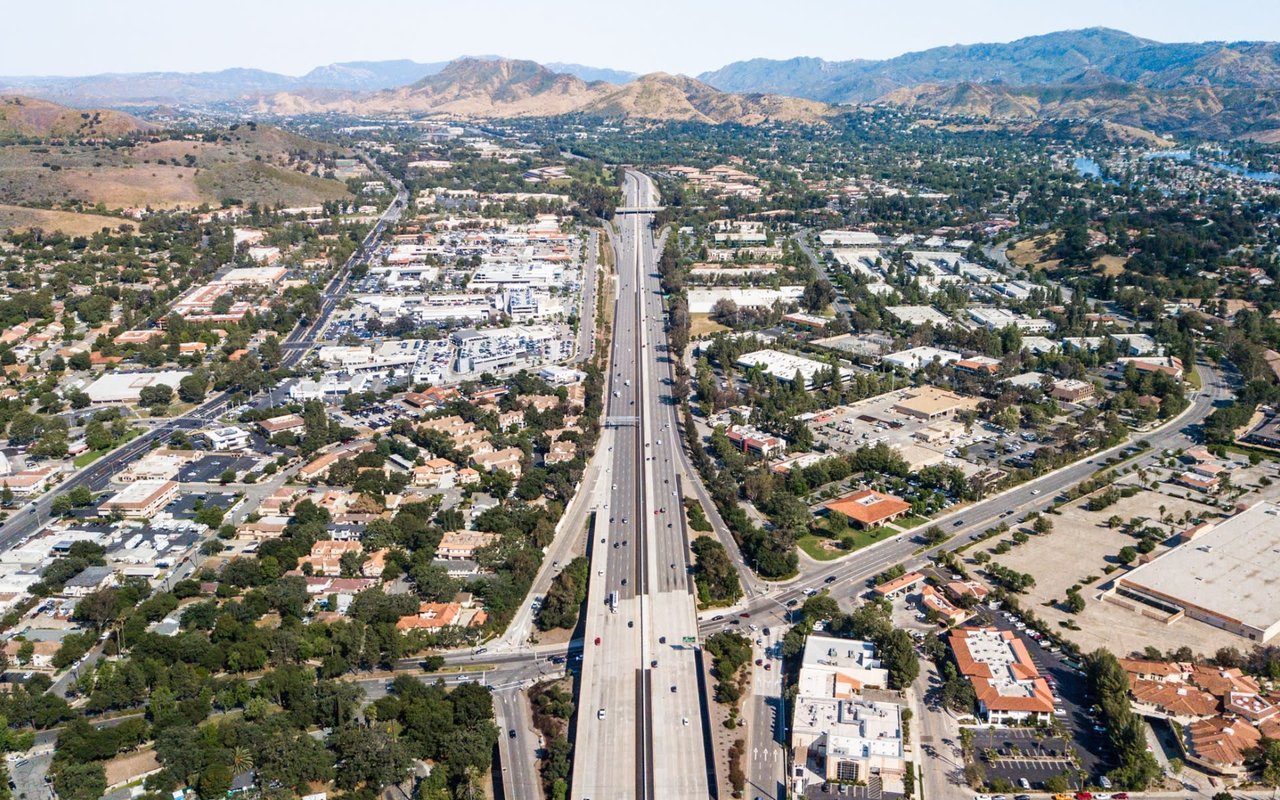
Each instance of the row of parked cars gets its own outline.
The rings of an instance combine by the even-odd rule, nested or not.
[[[1113,795],[1106,792],[1096,792],[1078,791],[1073,795],[1069,795],[1062,792],[1053,796],[1053,800],[1129,800],[1129,792],[1118,791]],[[974,795],[974,800],[1010,800],[1006,795]],[[1014,800],[1035,800],[1031,795],[1014,795]],[[1105,776],[1100,780],[1112,783]]]

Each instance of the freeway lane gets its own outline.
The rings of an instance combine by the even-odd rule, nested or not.
[[[641,637],[644,621],[639,593],[642,589],[636,554],[643,549],[639,528],[642,472],[637,466],[642,448],[639,424],[639,343],[636,336],[623,333],[637,331],[639,307],[634,260],[629,261],[631,234],[625,227],[614,240],[618,282],[606,410],[607,435],[601,441],[606,445],[605,478],[610,481],[609,503],[597,514],[588,547],[591,575],[585,614],[585,643],[581,679],[579,683],[572,788],[574,798],[635,798],[643,788],[637,764],[647,755],[647,740],[641,731],[644,682],[637,670],[642,658]],[[616,604],[608,602],[616,594]]]
[[[710,790],[708,741],[699,688],[699,655],[696,645],[696,604],[689,567],[688,535],[680,505],[680,481],[677,474],[681,446],[678,438],[676,410],[671,391],[673,376],[655,248],[650,230],[651,214],[631,214],[642,298],[640,331],[644,406],[645,460],[647,500],[644,523],[650,532],[646,554],[651,579],[647,587],[651,621],[645,628],[651,691],[647,715],[653,751],[650,797],[708,797]],[[627,182],[633,206],[655,207],[656,191],[648,176],[628,171]]]
[[[662,389],[670,375],[649,213],[619,215],[615,243],[618,285],[606,421],[614,435],[608,474],[613,479],[608,514],[600,514],[590,542],[592,578],[586,609],[584,658],[576,724],[572,793],[574,798],[656,798],[709,796],[704,730],[699,703],[696,647],[683,643],[697,634],[695,607],[688,576],[688,548],[676,492],[674,420],[670,398]],[[650,207],[655,193],[647,177],[628,171],[624,188],[630,207]],[[616,612],[605,600],[616,591]]]

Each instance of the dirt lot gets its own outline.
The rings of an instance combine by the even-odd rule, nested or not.
[[[83,214],[68,212],[26,208],[18,206],[0,205],[0,230],[15,230],[22,231],[35,227],[48,231],[57,230],[72,236],[87,236],[95,233],[104,227],[115,229],[122,224],[130,225],[136,228],[136,224],[129,220],[91,214]]]
[[[117,757],[107,762],[105,766],[107,785],[111,786],[133,780],[161,768],[154,751],[148,750]]]
[[[1205,506],[1146,490],[1095,513],[1084,509],[1084,500],[1063,507],[1059,515],[1052,515],[1054,530],[1046,535],[1032,535],[1030,541],[992,559],[1005,566],[1034,576],[1037,584],[1022,597],[1022,603],[1087,651],[1103,646],[1121,655],[1150,645],[1166,651],[1173,641],[1190,647],[1197,652],[1211,654],[1221,646],[1241,646],[1240,638],[1189,618],[1168,626],[1098,598],[1120,572],[1104,573],[1104,567],[1118,567],[1116,555],[1121,548],[1137,542],[1119,530],[1108,529],[1105,522],[1110,516],[1159,518],[1161,506],[1177,520],[1188,510],[1201,515]],[[1081,589],[1087,604],[1083,613],[1072,615],[1057,604],[1065,600],[1066,589],[1093,574],[1097,579]],[[1079,631],[1065,630],[1057,624],[1068,619],[1081,626]],[[980,549],[990,549],[998,543],[998,538]],[[981,548],[975,548],[965,555],[971,556]]]
[[[1043,258],[1048,249],[1054,245],[1060,236],[1057,232],[1051,232],[1039,237],[1020,241],[1009,248],[1006,255],[1011,262],[1019,266],[1026,267],[1039,263]]]
[[[1107,255],[1099,258],[1094,261],[1093,266],[1094,270],[1101,270],[1104,275],[1110,276],[1121,275],[1124,271],[1124,267],[1128,259],[1122,256]]]
[[[727,327],[710,319],[710,315],[706,313],[690,313],[690,338],[697,338],[710,335],[719,332],[729,330]]]

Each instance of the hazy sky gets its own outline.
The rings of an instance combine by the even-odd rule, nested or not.
[[[1160,41],[1280,40],[1280,4],[1275,0],[839,0],[647,0],[623,3],[595,0],[217,0],[134,0],[130,2],[5,0],[0,75],[26,75],[168,70],[199,71],[248,66],[297,75],[315,66],[339,61],[405,58],[430,62],[475,53],[605,66],[641,72],[663,71],[693,74],[744,58],[810,55],[831,59],[882,58],[940,45],[1006,40],[1063,29],[1106,25]]]

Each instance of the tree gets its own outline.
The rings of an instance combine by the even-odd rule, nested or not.
[[[271,370],[277,368],[283,362],[284,354],[283,348],[278,337],[274,336],[270,336],[264,340],[258,351],[258,355],[263,365],[264,369]]]
[[[1034,531],[1038,534],[1045,534],[1051,532],[1054,527],[1053,521],[1043,514],[1034,521],[1032,526]]]
[[[1066,594],[1067,600],[1067,609],[1070,613],[1077,614],[1083,612],[1086,606],[1086,602],[1081,594],[1079,587],[1073,586],[1067,590]]]
[[[890,688],[904,689],[910,686],[919,674],[919,662],[910,636],[905,630],[895,629],[879,643],[879,652],[882,663],[888,672]]]
[[[924,532],[922,538],[925,543],[931,545],[939,544],[947,540],[949,536],[943,529],[936,525],[930,525]]]
[[[96,800],[105,794],[107,787],[104,764],[98,760],[85,763],[75,763],[68,761],[57,763],[53,782],[57,796],[63,800]]]
[[[144,407],[153,407],[164,406],[171,402],[173,395],[172,387],[165,384],[154,384],[142,388],[139,393],[139,399],[138,404]]]
[[[115,588],[106,588],[88,594],[75,606],[74,618],[88,622],[100,631],[109,623],[118,617],[122,609],[122,604],[119,590]]]
[[[741,595],[741,588],[737,573],[727,551],[719,541],[710,536],[702,536],[694,539],[691,546],[695,556],[694,575],[700,601],[706,604],[724,605],[735,602]]]
[[[1118,560],[1123,564],[1127,565],[1136,559],[1138,554],[1136,549],[1132,546],[1125,545],[1119,552],[1117,556]]]
[[[92,365],[91,356],[88,351],[81,351],[74,354],[69,358],[68,362],[71,368],[78,371],[83,371],[91,369]]]
[[[197,786],[198,795],[205,800],[214,800],[218,798],[224,798],[231,787],[233,776],[228,765],[220,763],[215,763],[207,766],[201,771]]]
[[[203,370],[199,370],[179,380],[178,396],[184,403],[201,403],[205,398],[208,386],[208,374]]]
[[[349,791],[362,787],[376,792],[385,786],[400,782],[407,775],[411,761],[409,752],[401,741],[391,736],[387,729],[380,727],[366,727],[352,723],[345,723],[336,729],[330,738],[330,746],[336,758],[336,779],[339,786]]]
[[[53,498],[51,505],[51,512],[57,516],[64,516],[70,512],[74,506],[73,502],[67,494],[59,494]]]

